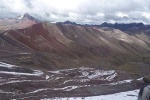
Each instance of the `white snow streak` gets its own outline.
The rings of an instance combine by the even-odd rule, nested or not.
[[[52,98],[54,99],[50,98],[40,99],[43,100],[137,100],[138,91],[140,90],[134,90],[132,91],[123,92],[107,95],[94,96],[90,97],[77,97],[63,98]]]

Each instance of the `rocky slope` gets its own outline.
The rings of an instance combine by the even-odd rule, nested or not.
[[[4,58],[6,57],[9,58],[10,54],[18,60],[12,61],[18,64],[22,64],[27,63],[34,64],[31,66],[43,66],[42,68],[54,69],[85,66],[92,67],[101,67],[105,68],[114,67],[120,66],[130,62],[142,62],[145,57],[149,57],[149,50],[150,52],[149,43],[149,39],[141,38],[137,36],[130,35],[117,29],[107,28],[103,28],[85,27],[73,25],[65,24],[40,23],[23,29],[9,30],[5,32],[1,33],[0,39],[1,41],[1,52],[10,53],[9,55],[1,54]],[[150,37],[146,34],[147,38]]]

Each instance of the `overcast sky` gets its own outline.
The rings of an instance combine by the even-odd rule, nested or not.
[[[32,15],[40,17],[47,20],[56,22],[60,21],[64,21],[68,20],[73,21],[78,23],[89,24],[99,24],[105,22],[109,22],[114,23],[116,22],[121,23],[140,22],[150,24],[150,0],[0,0],[0,17],[3,18],[9,17],[13,17],[24,14],[24,13],[28,13]]]

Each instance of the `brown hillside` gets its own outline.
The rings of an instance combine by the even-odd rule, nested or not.
[[[149,44],[141,39],[134,36],[128,35],[128,34],[116,29],[104,28],[98,29],[100,28],[87,27],[83,27],[79,26],[71,25],[44,23],[40,23],[23,29],[12,30],[5,32],[1,35],[1,41],[3,41],[3,46],[1,46],[1,50],[11,53],[14,57],[11,61],[18,64],[23,64],[30,63],[32,67],[33,66],[38,66],[43,68],[54,69],[60,68],[77,67],[85,66],[92,67],[104,67],[104,68],[120,66],[127,63],[132,62],[137,62],[142,61],[143,57],[143,56],[147,55],[148,56],[150,48],[149,49]],[[22,54],[26,52],[28,54]],[[17,55],[20,54],[20,56],[14,56]],[[7,57],[9,58],[8,54]],[[23,59],[20,58],[25,58]]]

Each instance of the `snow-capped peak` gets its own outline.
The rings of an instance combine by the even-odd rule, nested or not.
[[[22,15],[17,18],[18,19],[23,19],[24,15]]]

